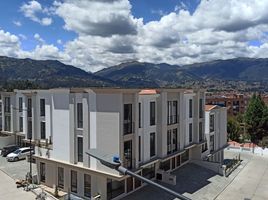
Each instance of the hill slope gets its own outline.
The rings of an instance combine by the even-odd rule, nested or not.
[[[0,84],[3,84],[5,82],[19,81],[28,80],[37,84],[43,87],[73,87],[96,86],[114,86],[117,84],[110,80],[91,74],[80,69],[69,65],[66,65],[58,61],[48,60],[41,61],[37,60],[27,59],[19,59],[1,56],[0,57]]]

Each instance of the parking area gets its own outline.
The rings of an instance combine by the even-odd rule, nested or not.
[[[16,162],[7,162],[6,158],[1,156],[0,157],[0,170],[1,170],[7,174],[12,178],[15,179],[25,179],[26,174],[30,171],[30,163],[25,160],[20,160]],[[32,169],[33,175],[36,174],[36,168],[35,164],[32,164]]]
[[[196,165],[194,164],[188,164],[183,166],[177,170],[173,172],[177,177],[177,184],[174,186],[162,183],[161,184],[171,189],[192,199],[197,200],[209,200],[218,198],[221,199],[233,199],[229,196],[225,198],[225,195],[219,195],[225,191],[225,190],[236,178],[252,160],[254,156],[251,154],[241,154],[242,164],[228,177],[224,177],[219,175],[212,171]],[[124,198],[124,200],[154,199],[165,200],[173,200],[174,197],[150,186],[146,186]],[[225,151],[225,158],[231,159],[236,156],[238,156],[238,152]],[[237,191],[231,191],[235,193]],[[235,199],[240,199],[238,198],[232,198]]]

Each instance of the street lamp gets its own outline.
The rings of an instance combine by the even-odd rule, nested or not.
[[[98,160],[104,165],[112,169],[114,169],[118,171],[124,175],[128,175],[135,178],[147,183],[159,189],[163,190],[168,193],[176,197],[177,198],[184,200],[191,200],[191,199],[172,190],[152,181],[133,172],[121,166],[121,162],[118,156],[113,156],[113,157],[107,154],[101,152],[96,149],[90,149],[86,154]]]

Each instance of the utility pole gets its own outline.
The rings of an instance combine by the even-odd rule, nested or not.
[[[121,162],[118,156],[110,156],[97,150],[98,149],[90,149],[89,152],[86,152],[88,155],[98,160],[104,165],[112,169],[114,169],[118,171],[124,175],[128,175],[135,178],[147,183],[174,196],[174,197],[178,198],[182,200],[191,200],[191,199],[170,189],[148,179],[137,174],[129,170],[122,166],[121,167]]]

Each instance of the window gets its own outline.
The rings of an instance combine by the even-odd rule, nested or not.
[[[210,122],[210,132],[214,132],[215,128],[215,125],[214,114],[211,114],[209,118]]]
[[[189,99],[189,118],[192,118],[193,114],[193,106],[192,103],[193,105],[193,100],[191,99]]]
[[[132,140],[128,140],[130,141],[125,141],[124,144],[124,166],[129,169],[133,168],[132,167]]]
[[[150,123],[151,127],[153,124],[154,126],[156,122],[154,121],[156,121],[155,114],[155,102],[150,102]]]
[[[178,142],[177,129],[173,129],[173,144],[172,148],[173,152],[177,151],[178,149],[178,143],[177,145]]]
[[[45,163],[40,162],[40,180],[41,182],[45,182],[46,176],[46,168]]]
[[[28,131],[27,129],[27,138],[30,139],[32,138],[32,121],[30,120],[28,120],[27,127]]]
[[[155,142],[156,144],[155,137],[155,133],[150,133],[150,157],[151,157],[155,156],[155,147],[156,149]]]
[[[183,163],[189,160],[189,150],[186,150],[181,156],[181,162]]]
[[[78,158],[78,162],[83,162],[83,137],[77,137],[77,148]]]
[[[41,139],[44,139],[45,141],[46,137],[46,126],[45,128],[46,124],[45,122],[41,122],[40,125],[41,135]]]
[[[82,103],[77,103],[77,128],[83,128],[83,107]]]
[[[211,135],[210,138],[210,152],[213,152],[214,150],[214,135]]]
[[[40,116],[45,116],[45,99],[40,99]]]
[[[199,118],[203,118],[203,99],[199,99]]]
[[[141,122],[141,103],[139,103],[139,128],[141,128],[142,127]]]
[[[168,101],[168,110],[167,108],[168,117],[167,121],[168,125],[173,124],[179,123],[178,122],[178,102],[176,101]]]
[[[91,197],[91,176],[87,174],[84,174],[84,196],[87,197]]]
[[[58,187],[62,189],[64,189],[64,168],[60,167],[58,167]]]
[[[168,130],[167,133],[167,154],[170,154],[172,152],[171,143],[171,138],[172,134],[171,136],[171,130]]]
[[[141,159],[141,136],[139,136],[139,142],[138,146],[139,144],[139,150],[138,148],[139,151],[138,156],[138,160],[140,163]]]
[[[22,112],[23,108],[23,98],[21,97],[19,97],[19,112]]]
[[[10,113],[10,97],[5,97],[4,100],[4,112],[9,113]]]
[[[4,130],[10,132],[11,130],[11,116],[5,116],[5,125]]]
[[[177,167],[180,166],[181,162],[181,158],[179,154],[177,157],[177,161],[176,159],[177,163],[176,165]]]
[[[148,179],[151,179],[155,177],[155,164],[150,164],[152,165],[149,165],[144,168],[143,168],[142,172],[142,176]]]
[[[77,172],[72,170],[71,171],[71,192],[77,193]]]
[[[165,171],[171,170],[170,169],[170,160],[170,159],[163,162],[160,163],[160,169],[164,170]]]
[[[192,124],[191,122],[189,125],[189,142],[190,144],[193,140],[193,132],[192,127],[193,129]]]
[[[132,117],[132,104],[124,104],[124,135],[133,133]]]
[[[199,122],[199,141],[202,141],[203,139],[203,126],[202,122]]]
[[[28,98],[27,105],[27,113],[28,117],[32,117],[32,99],[30,98]]]
[[[23,132],[23,117],[19,117],[19,131],[22,132]]]
[[[107,199],[109,200],[114,198],[124,193],[125,191],[125,180],[120,181],[116,181],[111,179],[107,179]]]

